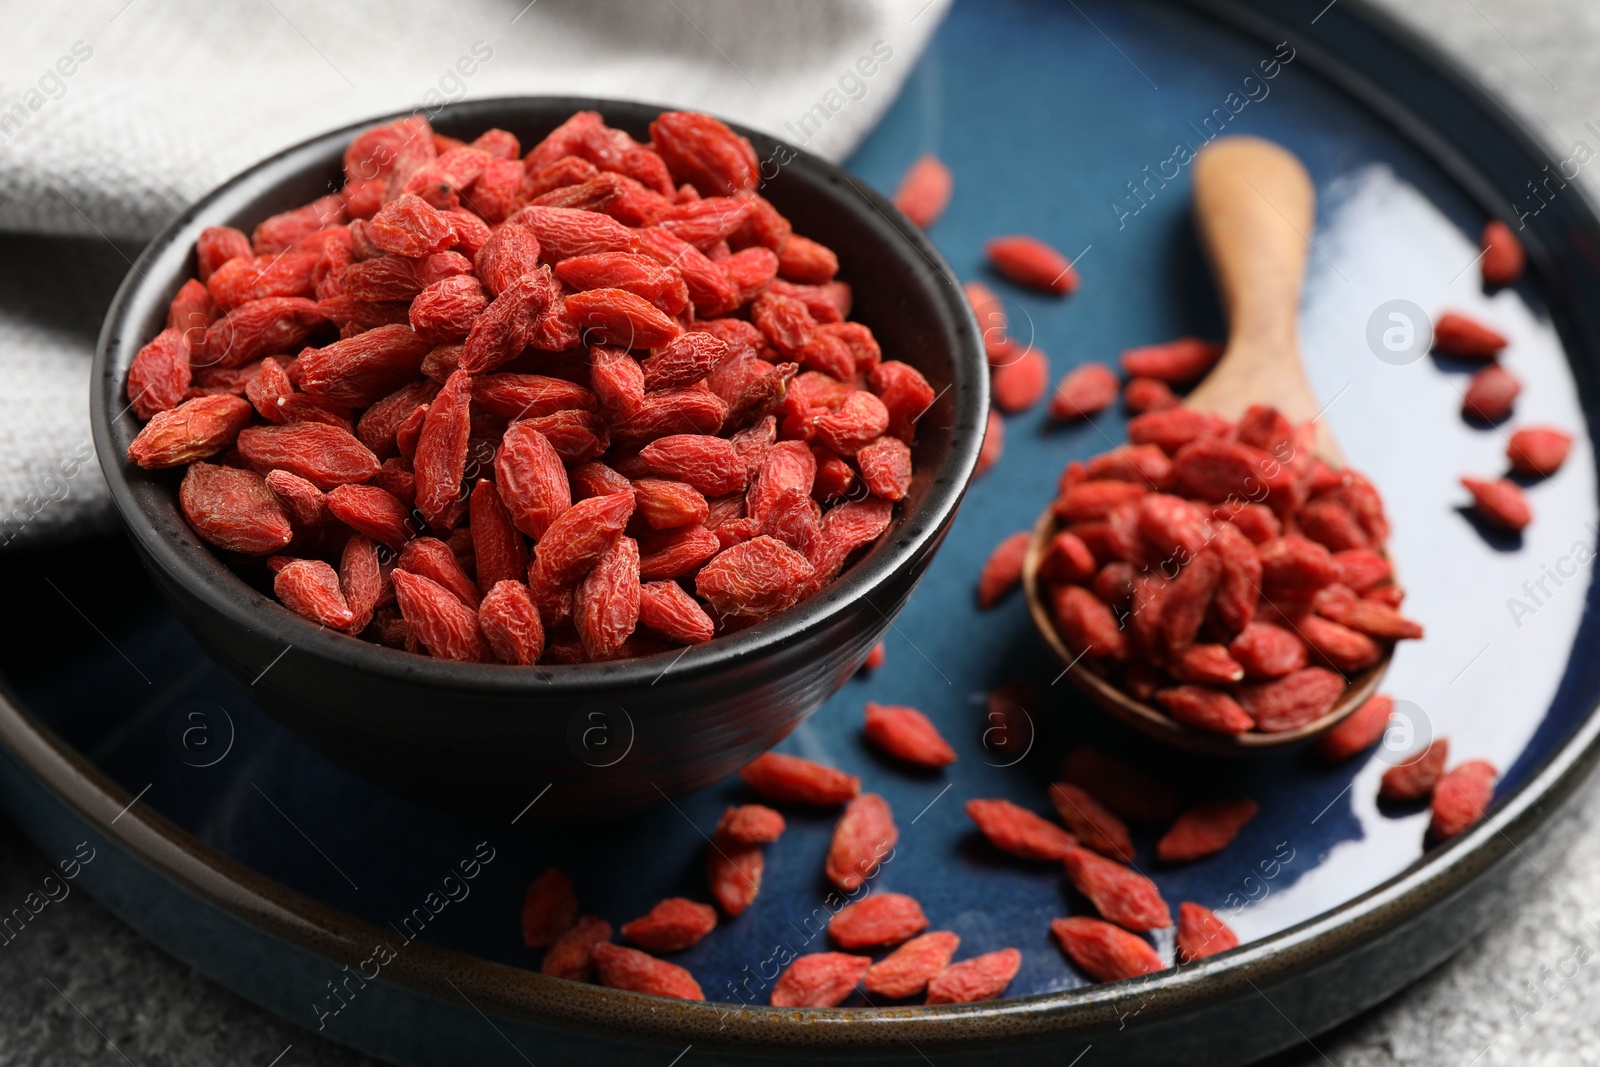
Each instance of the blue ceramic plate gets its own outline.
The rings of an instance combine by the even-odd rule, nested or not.
[[[522,889],[550,863],[572,873],[584,909],[620,924],[670,894],[704,898],[704,840],[725,805],[752,798],[735,779],[622,822],[564,833],[531,829],[518,810],[472,825],[394,800],[332,768],[268,720],[201,655],[120,546],[4,561],[7,586],[58,615],[0,652],[15,704],[1,715],[0,798],[50,856],[88,837],[101,848],[82,884],[164,946],[250,998],[337,1039],[402,1062],[666,1062],[687,1046],[704,1059],[852,1053],[885,1061],[1036,1062],[1042,1048],[1067,1061],[1091,1043],[1124,1062],[1244,1063],[1335,1024],[1437,964],[1513,898],[1542,842],[1536,830],[1592,763],[1600,672],[1590,654],[1596,470],[1590,441],[1600,227],[1576,186],[1526,194],[1550,159],[1439,58],[1355,2],[1197,4],[965,0],[953,9],[884,122],[850,161],[852,171],[885,190],[920,152],[937,151],[955,171],[956,199],[931,233],[958,273],[1000,288],[1018,334],[1049,352],[1053,373],[1185,332],[1218,337],[1222,327],[1189,223],[1185,152],[1219,131],[1269,136],[1297,152],[1315,178],[1320,205],[1303,318],[1304,356],[1338,440],[1387,497],[1409,612],[1429,634],[1400,648],[1384,689],[1405,702],[1415,737],[1449,736],[1454,759],[1486,758],[1503,770],[1491,819],[1452,845],[1424,852],[1425,811],[1378,809],[1375,785],[1394,749],[1332,769],[1294,752],[1232,764],[1157,750],[1092,710],[1063,683],[1031,631],[1020,596],[985,614],[973,607],[974,576],[997,540],[1032,523],[1063,465],[1121,440],[1121,414],[1054,430],[1038,410],[1007,420],[1005,458],[972,488],[951,536],[887,641],[888,665],[848,685],[780,747],[855,772],[894,806],[902,841],[875,886],[915,894],[936,927],[959,933],[962,957],[1014,945],[1024,964],[1002,1002],[939,1010],[848,1002],[852,1010],[791,1013],[759,1010],[785,956],[825,948],[826,888],[820,875],[833,815],[796,810],[769,858],[759,903],[675,960],[694,971],[713,1004],[668,1003],[540,978],[516,927]],[[1047,938],[1050,918],[1090,912],[1053,867],[1007,860],[975,835],[961,807],[969,797],[1006,797],[1040,811],[1063,750],[1086,741],[1150,767],[1193,799],[1253,796],[1262,812],[1224,852],[1179,868],[1154,864],[1152,832],[1136,836],[1140,860],[1170,902],[1195,901],[1226,913],[1245,947],[1199,965],[1137,982],[1091,988]],[[1503,470],[1504,428],[1472,429],[1458,416],[1465,368],[1380,342],[1393,310],[1418,319],[1451,306],[1483,316],[1513,338],[1505,362],[1525,383],[1516,421],[1556,423],[1580,438],[1561,474],[1528,490],[1537,521],[1515,542],[1489,535],[1464,515],[1457,475]],[[867,699],[922,707],[960,751],[944,773],[910,775],[870,754],[859,735]],[[1022,293],[985,275],[983,240],[1007,232],[1037,233],[1076,257],[1085,284],[1067,300]],[[1045,691],[1022,758],[984,748],[986,692],[1021,676]],[[1478,287],[1476,237],[1490,216],[1523,221],[1533,269],[1516,288],[1489,294]],[[1170,930],[1154,943],[1170,959]]]

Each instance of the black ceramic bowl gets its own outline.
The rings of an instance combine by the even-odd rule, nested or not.
[[[746,129],[769,177],[762,191],[804,234],[833,247],[856,294],[853,317],[872,327],[886,354],[919,368],[939,394],[918,425],[913,485],[886,535],[823,593],[763,623],[697,647],[611,663],[526,668],[444,662],[322,630],[268,598],[229,569],[188,527],[175,503],[180,471],[143,472],[124,458],[139,423],[126,409],[125,376],[136,351],[162,327],[170,298],[195,269],[192,248],[203,227],[226,224],[249,230],[261,219],[338,188],[342,150],[356,133],[390,115],[305,142],[253,167],[216,190],[168,226],[143,253],[114,300],[100,338],[91,386],[95,443],[117,507],[157,585],[209,654],[253,693],[265,709],[333,761],[387,789],[440,806],[517,816],[535,798],[530,820],[593,818],[620,813],[717,781],[780,740],[854,673],[906,601],[945,535],[976,464],[988,407],[986,367],[977,328],[953,274],[930,242],[890,204],[837,167]],[[508,128],[529,147],[576,110],[591,109],[642,140],[659,106],[572,98],[508,98],[457,105],[435,116],[438,131],[469,138],[490,127]]]

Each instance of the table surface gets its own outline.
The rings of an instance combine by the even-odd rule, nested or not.
[[[1600,1064],[1600,1028],[1590,1006],[1600,999],[1600,955],[1600,821],[1588,818],[1600,790],[1591,786],[1563,817],[1570,846],[1541,870],[1535,889],[1513,914],[1417,985],[1356,1020],[1272,1061],[1273,1067],[1328,1063],[1344,1067],[1491,1067],[1502,1064]],[[334,1065],[343,1067],[376,1063],[273,1016],[221,988],[145,941],[80,891],[50,909],[50,921],[35,924],[0,952],[0,988],[8,991],[0,1027],[0,1066],[103,1063]],[[1384,7],[1464,61],[1562,155],[1576,142],[1600,141],[1585,122],[1600,124],[1600,92],[1592,91],[1587,77],[1600,50],[1600,7],[1587,0],[1548,0],[1536,6],[1503,0],[1376,0]],[[32,890],[48,864],[9,822],[0,817],[0,900],[19,899]],[[1586,171],[1581,178],[1600,196],[1600,180]]]

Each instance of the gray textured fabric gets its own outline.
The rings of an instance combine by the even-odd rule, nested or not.
[[[633,5],[622,0],[456,0],[441,4],[280,0],[227,5],[192,0],[100,0],[83,4],[13,5],[0,41],[0,365],[0,545],[92,530],[106,519],[108,498],[88,441],[87,376],[90,351],[109,294],[101,279],[125,273],[134,249],[202,193],[255,161],[315,133],[408,106],[434,111],[446,101],[536,92],[628,98],[715,111],[833,159],[847,153],[891,101],[949,0],[793,0],[783,3],[693,0]],[[864,79],[855,65],[877,45],[875,72]],[[17,232],[83,239],[19,243]]]

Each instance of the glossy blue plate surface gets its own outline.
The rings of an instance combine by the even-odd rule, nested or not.
[[[1004,459],[971,489],[951,535],[887,640],[888,665],[853,681],[779,748],[846,768],[892,803],[901,843],[873,885],[916,895],[934,925],[962,936],[961,957],[1013,945],[1024,957],[1009,998],[1056,992],[1085,982],[1047,938],[1050,918],[1091,913],[1054,868],[1005,858],[975,835],[961,805],[971,797],[1006,797],[1042,812],[1062,751],[1085,740],[1151,768],[1193,800],[1253,796],[1262,812],[1223,853],[1177,868],[1155,863],[1151,827],[1136,834],[1140,863],[1172,904],[1191,900],[1224,912],[1246,943],[1284,931],[1364,894],[1424,860],[1425,809],[1379,810],[1374,795],[1386,760],[1421,736],[1449,736],[1453,759],[1486,758],[1504,771],[1496,796],[1510,797],[1573,738],[1600,696],[1590,581],[1597,512],[1595,466],[1585,410],[1591,351],[1557,333],[1582,298],[1542,269],[1550,235],[1529,237],[1535,268],[1516,289],[1486,294],[1477,284],[1477,233],[1493,213],[1516,221],[1511,204],[1485,202],[1475,171],[1447,171],[1417,141],[1311,69],[1314,4],[1291,7],[1297,31],[1282,47],[1168,3],[965,1],[955,6],[884,122],[848,163],[865,181],[887,190],[920,152],[936,151],[955,171],[956,197],[931,234],[962,278],[984,278],[1005,297],[1015,334],[1048,352],[1054,378],[1080,363],[1185,333],[1220,337],[1219,313],[1190,226],[1184,153],[1217,129],[1277,139],[1301,156],[1315,179],[1320,209],[1302,322],[1305,363],[1346,458],[1375,481],[1388,502],[1407,612],[1427,626],[1427,640],[1401,645],[1383,690],[1408,703],[1411,734],[1354,763],[1329,768],[1298,752],[1233,763],[1161,751],[1101,716],[1075,694],[1033,635],[1020,595],[983,614],[973,604],[974,577],[996,541],[1033,523],[1065,462],[1111,448],[1125,433],[1118,410],[1069,428],[1047,426],[1042,408],[1007,420]],[[533,828],[510,809],[501,821],[470,825],[392,799],[324,763],[268,720],[204,658],[119,547],[81,571],[63,556],[0,561],[15,597],[48,605],[57,626],[0,649],[0,667],[31,712],[148,806],[217,851],[298,892],[373,923],[486,961],[537,966],[518,938],[517,915],[525,884],[551,863],[572,873],[583,909],[619,925],[671,894],[704,899],[704,842],[725,805],[753,798],[735,779],[629,820],[562,833]],[[1513,338],[1504,361],[1525,383],[1515,422],[1549,422],[1578,434],[1572,457],[1557,476],[1528,490],[1537,521],[1516,541],[1488,534],[1463,513],[1459,474],[1500,474],[1507,428],[1470,428],[1458,414],[1467,368],[1427,355],[1403,363],[1369,344],[1369,323],[1387,325],[1392,300],[1432,313],[1449,306],[1485,317]],[[818,930],[830,907],[821,871],[835,814],[791,809],[786,836],[770,849],[758,904],[673,960],[693,970],[710,999],[761,1004],[784,955],[828,948]],[[961,759],[943,773],[909,774],[868,752],[859,735],[866,700],[919,706],[956,746]],[[1084,286],[1065,300],[1021,292],[986,273],[982,242],[1011,231],[1038,234],[1077,259]],[[984,748],[986,692],[1021,676],[1046,693],[1022,759]],[[373,1048],[373,1022],[312,986],[298,1021]],[[485,849],[494,855],[459,900],[448,900],[445,877]],[[1170,959],[1171,931],[1153,939]]]

